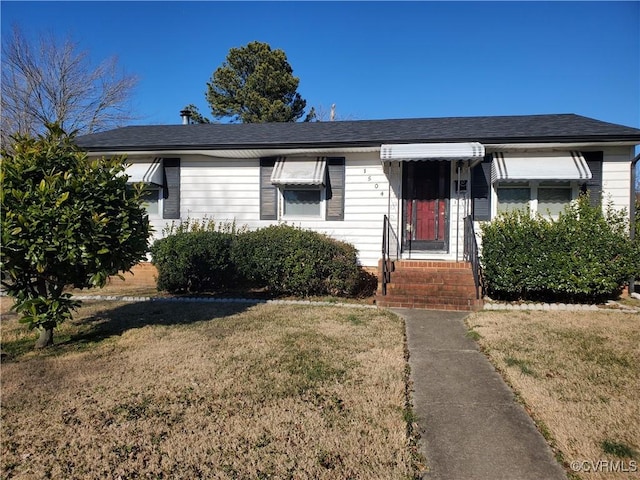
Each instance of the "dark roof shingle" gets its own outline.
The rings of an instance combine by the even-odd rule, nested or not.
[[[372,120],[301,123],[165,125],[131,126],[78,137],[76,141],[80,147],[93,151],[110,150],[123,151],[181,149],[215,149],[317,146],[363,146],[387,143],[416,143],[470,141],[486,143],[522,143],[529,142],[630,141],[640,143],[640,129],[605,122],[573,114],[465,117]]]

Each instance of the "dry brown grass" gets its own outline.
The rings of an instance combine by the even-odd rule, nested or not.
[[[2,374],[1,478],[23,479],[44,478],[83,479],[89,478],[226,479],[238,478],[345,479],[399,479],[413,476],[411,453],[406,436],[403,325],[398,318],[380,310],[348,308],[268,305],[165,303],[139,303],[135,304],[87,302],[74,321],[62,325],[54,348],[40,352],[31,351],[35,334],[26,332],[13,315],[2,316],[3,365]]]
[[[492,362],[503,374],[521,398],[545,435],[558,450],[567,468],[574,462],[617,461],[631,471],[634,464],[640,465],[640,412],[638,398],[640,391],[640,315],[612,311],[594,312],[533,312],[480,312],[467,318],[468,326],[481,337],[478,341]],[[601,467],[599,472],[579,472],[579,478],[617,479],[640,478],[640,466],[636,472],[612,472],[610,467]],[[616,456],[606,452],[605,442],[622,445],[634,451],[631,455]]]

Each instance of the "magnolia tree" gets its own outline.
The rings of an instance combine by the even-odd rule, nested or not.
[[[1,258],[2,284],[7,293],[15,299],[14,308],[21,316],[21,322],[41,331],[36,348],[53,345],[53,331],[58,324],[69,318],[80,303],[63,290],[68,286],[79,288],[104,286],[109,276],[130,270],[132,266],[146,258],[150,228],[147,215],[141,203],[142,186],[128,187],[124,159],[120,157],[91,160],[57,124],[48,125],[46,133],[38,137],[16,136],[9,152],[3,149],[0,176],[2,187],[0,191],[2,244]]]

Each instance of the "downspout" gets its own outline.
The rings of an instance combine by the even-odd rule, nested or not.
[[[636,196],[635,192],[636,176],[636,166],[640,158],[640,153],[631,161],[631,167],[630,198],[630,238],[633,243],[635,237],[636,223],[638,219],[636,217],[636,210],[635,206]],[[629,280],[629,294],[634,293],[635,291],[635,278],[633,275]]]
[[[460,222],[460,186],[461,176],[462,162],[463,161],[459,160],[456,165],[456,174],[457,178],[455,184],[456,182],[456,262],[460,261],[459,260],[459,252]]]

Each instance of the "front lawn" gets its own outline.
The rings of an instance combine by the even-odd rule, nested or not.
[[[46,478],[149,478],[194,479],[198,478],[405,479],[414,476],[412,449],[408,440],[405,407],[405,365],[402,322],[393,314],[373,309],[307,306],[145,302],[141,303],[87,302],[73,321],[63,324],[56,338],[57,346],[43,351],[31,351],[36,336],[18,323],[15,315],[2,315],[2,373],[1,478]]]
[[[573,478],[616,479],[640,478],[640,414],[639,403],[640,381],[640,313],[623,313],[610,310],[596,312],[542,312],[538,311],[480,312],[467,318],[467,324],[483,350],[521,398],[542,432],[556,449],[568,472]]]

